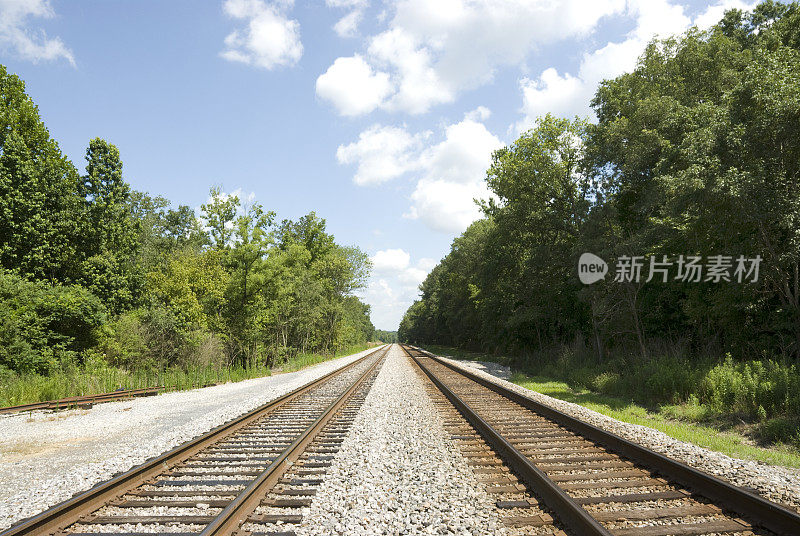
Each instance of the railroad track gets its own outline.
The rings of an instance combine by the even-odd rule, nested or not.
[[[172,536],[219,536],[241,531],[256,535],[284,536],[293,534],[292,528],[302,521],[300,508],[308,505],[366,396],[389,349],[387,345],[346,366],[239,417],[201,436],[1,532],[0,536],[56,535],[67,536],[139,535],[157,533]]]
[[[446,427],[471,466],[476,477],[493,497],[500,516],[512,532],[527,534],[570,532],[578,535],[655,536],[727,534],[775,534],[800,535],[800,514],[752,493],[551,408],[443,360],[419,348],[403,345],[404,349],[430,381],[428,390],[444,417]]]
[[[45,409],[51,409],[55,410],[73,408],[77,407],[82,408],[91,407],[93,404],[145,396],[154,396],[164,391],[166,387],[160,386],[149,388],[129,389],[91,395],[85,395],[66,398],[18,405],[12,406],[0,407],[0,414],[6,414]]]

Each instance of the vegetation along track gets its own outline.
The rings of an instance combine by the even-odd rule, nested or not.
[[[800,514],[726,482],[539,403],[523,395],[449,363],[419,348],[403,346],[449,403],[452,413],[445,413],[445,423],[479,479],[487,483],[487,491],[498,497],[496,504],[507,525],[522,533],[557,532],[561,528],[578,535],[655,536],[725,534],[800,534]]]
[[[384,346],[349,364],[203,435],[20,523],[3,532],[0,536],[47,535],[160,534],[209,536],[233,533],[241,528],[254,534],[292,534],[290,528],[302,520],[296,508],[308,504],[372,384],[390,346]]]

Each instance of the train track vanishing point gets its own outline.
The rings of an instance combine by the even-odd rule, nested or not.
[[[17,524],[2,532],[0,536],[85,536],[136,535],[157,533],[172,536],[215,536],[232,534],[244,526],[248,533],[282,535],[294,533],[286,530],[303,520],[296,508],[308,505],[377,374],[390,346],[386,345],[347,365],[305,385],[171,450]]]
[[[800,514],[748,491],[554,409],[413,346],[403,345],[404,349],[460,416],[445,412],[445,422],[477,476],[487,484],[486,490],[498,498],[496,505],[507,526],[533,529],[552,524],[579,535],[654,536],[682,536],[712,534],[800,534]]]

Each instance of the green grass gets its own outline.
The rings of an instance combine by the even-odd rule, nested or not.
[[[320,354],[299,354],[273,369],[276,372],[291,372],[299,370],[306,367],[311,366],[336,357],[341,357],[350,355],[367,349],[372,345],[365,343],[338,350],[336,356],[328,354],[324,355]]]
[[[793,368],[771,364],[766,367],[756,362],[740,364],[727,362],[713,366],[695,362],[690,364],[669,359],[655,360],[646,364],[629,364],[616,370],[586,363],[574,358],[561,359],[556,355],[544,360],[533,372],[530,365],[512,376],[511,381],[529,389],[560,399],[578,404],[621,421],[646,426],[660,431],[671,437],[739,458],[800,468],[800,421],[792,408],[796,397],[790,389],[777,390],[771,398],[784,400],[785,408],[769,403],[764,390],[792,382]],[[475,361],[492,361],[513,367],[520,362],[506,356],[496,356],[448,347],[431,345],[426,348],[435,353]],[[759,396],[771,414],[753,402]],[[761,369],[775,372],[772,376],[761,374]]]
[[[665,406],[654,411],[623,399],[583,389],[579,390],[573,389],[565,382],[546,377],[516,373],[512,376],[511,381],[525,388],[563,400],[575,403],[624,422],[646,426],[660,431],[673,438],[707,448],[733,457],[792,467],[800,467],[800,452],[789,446],[777,444],[770,448],[765,448],[755,445],[745,436],[733,430],[724,430],[725,423],[720,422],[718,426],[693,422],[687,422],[674,418],[678,415],[684,418],[705,417],[705,411],[694,407],[679,409],[674,406]]]
[[[0,377],[0,407],[109,392],[119,389],[133,389],[164,386],[169,390],[187,390],[210,384],[220,384],[267,376],[275,372],[289,372],[298,370],[333,358],[333,354],[302,354],[291,358],[272,369],[263,366],[237,367],[217,367],[213,366],[191,367],[187,369],[175,368],[162,371],[130,371],[96,363],[91,367],[76,368],[48,376],[32,374],[8,374]],[[369,345],[363,344],[337,351],[336,356],[340,357],[367,349]]]

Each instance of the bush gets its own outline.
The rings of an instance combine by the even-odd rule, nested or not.
[[[103,331],[104,336],[98,348],[105,354],[112,365],[119,366],[129,370],[161,370],[171,367],[221,366],[225,364],[223,343],[217,336],[202,330],[187,331],[180,320],[173,315],[171,309],[160,307],[151,307],[146,309],[139,309],[124,313],[109,323]]]
[[[758,431],[761,438],[766,441],[772,443],[778,442],[783,443],[791,443],[800,448],[800,418],[796,416],[794,417],[780,417],[767,420],[760,424]]]
[[[592,381],[592,388],[597,391],[608,394],[617,394],[620,382],[620,375],[612,372],[603,372],[596,376]]]
[[[39,281],[33,282],[9,271],[0,270],[0,366],[19,372],[47,374],[63,366],[80,360],[82,352],[94,346],[97,341],[98,329],[105,321],[106,311],[99,299],[87,290],[77,286],[69,286]]]
[[[715,412],[723,414],[740,414],[748,417],[761,419],[783,415],[800,415],[800,379],[796,365],[781,364],[773,360],[759,360],[739,363],[735,362],[728,356],[724,363],[715,366],[708,371],[702,381],[700,389],[701,401],[708,404]]]

